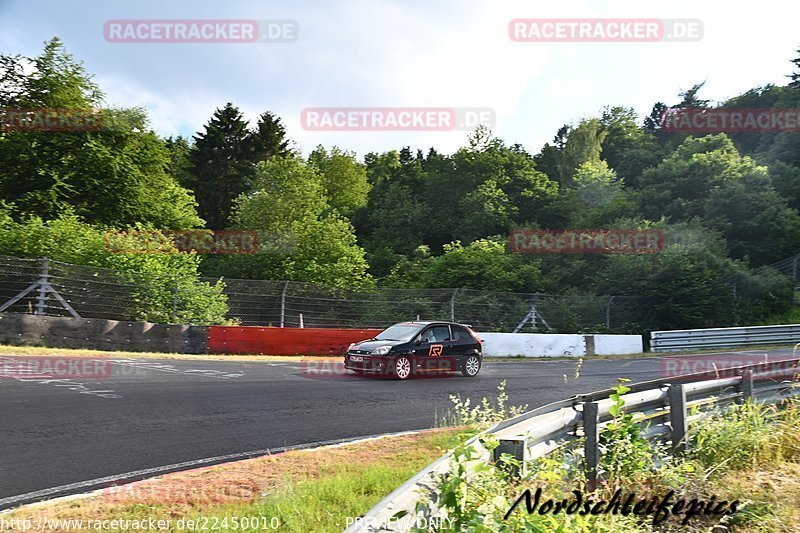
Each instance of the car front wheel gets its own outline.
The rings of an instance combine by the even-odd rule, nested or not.
[[[409,358],[403,356],[396,359],[394,365],[394,373],[397,378],[403,380],[408,378],[411,374],[412,367]]]
[[[466,360],[461,370],[462,374],[467,377],[473,377],[477,375],[481,367],[481,361],[479,357],[475,355],[470,355]]]

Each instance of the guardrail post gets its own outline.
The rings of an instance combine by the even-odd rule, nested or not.
[[[496,464],[500,462],[502,454],[508,454],[514,457],[520,464],[520,466],[512,464],[502,464],[510,476],[514,477],[518,477],[526,472],[524,467],[526,440],[524,436],[514,437],[516,438],[505,439],[501,439],[498,446],[493,450],[493,460]]]
[[[741,375],[741,379],[740,388],[742,395],[742,401],[743,403],[754,398],[753,373],[751,368],[747,368],[742,371]]]
[[[599,427],[598,429],[599,417],[598,404],[594,402],[585,402],[583,405],[583,425],[585,440],[584,448],[585,468],[585,473],[588,484],[589,490],[592,491],[597,487],[597,468],[599,460]]]
[[[686,438],[688,427],[686,408],[686,393],[683,385],[670,385],[668,391],[668,398],[670,410],[671,439],[672,445],[672,450],[674,454],[679,454],[684,452],[686,448]]]

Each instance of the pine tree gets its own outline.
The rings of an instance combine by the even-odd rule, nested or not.
[[[286,138],[286,131],[279,117],[268,111],[261,114],[255,128],[250,134],[247,141],[248,147],[248,155],[251,161],[255,162],[264,161],[268,161],[274,157],[281,157],[287,155],[290,151],[288,147],[288,141]]]
[[[787,76],[792,80],[789,84],[790,87],[800,88],[800,55],[791,61],[795,66],[799,70]],[[796,53],[800,54],[800,49],[798,49]]]
[[[225,229],[230,218],[233,200],[249,189],[253,173],[253,165],[248,156],[248,143],[249,133],[247,124],[238,108],[231,103],[227,103],[224,108],[216,110],[203,131],[194,137],[194,145],[189,155],[190,165],[190,186],[194,191],[198,204],[198,211],[210,229]]]

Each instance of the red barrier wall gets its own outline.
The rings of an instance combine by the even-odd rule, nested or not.
[[[208,353],[227,354],[306,355],[343,355],[350,344],[373,337],[382,330],[376,329],[293,328],[272,328],[252,326],[209,326],[208,331]]]

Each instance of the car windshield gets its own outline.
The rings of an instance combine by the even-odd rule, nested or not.
[[[421,325],[411,324],[397,324],[388,328],[376,336],[375,339],[380,340],[410,341],[421,329]]]

